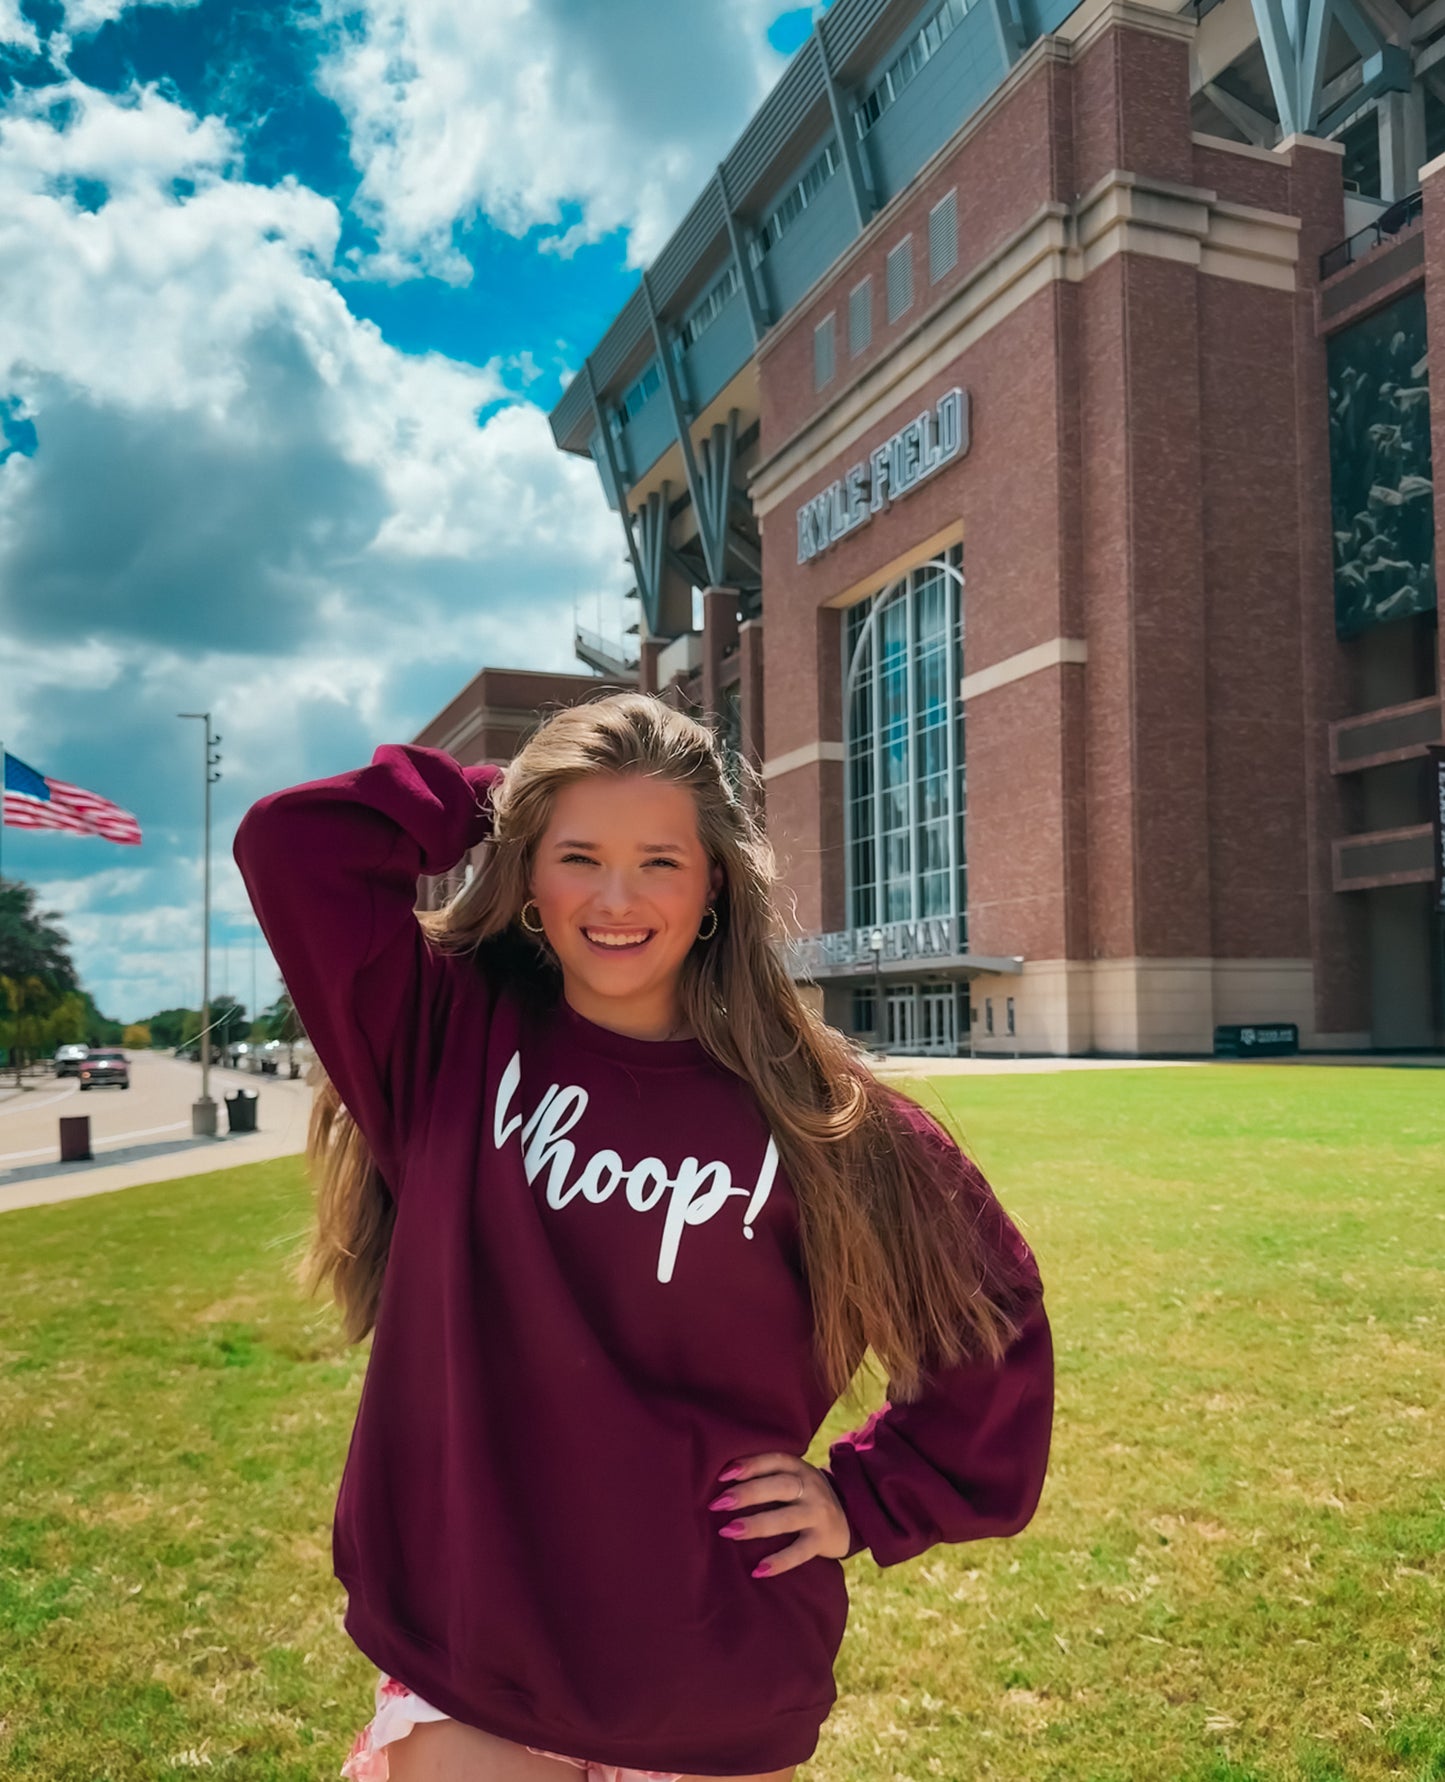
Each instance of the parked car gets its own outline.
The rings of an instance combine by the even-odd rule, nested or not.
[[[79,1076],[82,1061],[86,1059],[90,1052],[89,1045],[82,1043],[67,1043],[58,1047],[54,1055],[55,1074],[59,1076]]]
[[[85,1091],[104,1084],[114,1084],[126,1090],[130,1087],[129,1066],[125,1053],[117,1050],[92,1050],[80,1066],[80,1090]]]
[[[248,1068],[264,1074],[285,1074],[292,1080],[301,1077],[303,1071],[315,1058],[315,1052],[309,1041],[300,1039],[295,1041],[269,1041],[254,1049],[247,1063]]]

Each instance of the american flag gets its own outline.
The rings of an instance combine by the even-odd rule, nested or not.
[[[135,816],[104,797],[67,782],[42,775],[8,751],[0,750],[4,764],[3,797],[3,825],[28,829],[57,829],[82,834],[98,835],[117,843],[140,844],[141,829]]]

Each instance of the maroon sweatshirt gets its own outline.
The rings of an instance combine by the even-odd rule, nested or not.
[[[651,1042],[617,1034],[465,957],[432,954],[414,916],[418,876],[446,873],[489,833],[493,766],[464,767],[438,748],[383,744],[368,766],[261,797],[238,827],[233,853],[305,1031],[370,1147],[397,1208],[368,1369],[336,1503],[332,1557],[349,1599],[344,1625],[361,1652],[447,1714],[511,1740],[615,1765],[720,1775],[767,1771],[808,1760],[836,1697],[832,1668],[849,1610],[843,1564],[825,1556],[761,1579],[751,1569],[797,1536],[723,1539],[716,1530],[735,1513],[709,1511],[728,1463],[769,1450],[803,1456],[834,1402],[816,1363],[796,1201],[753,1093],[693,1040]],[[1048,1461],[1053,1405],[1052,1341],[1033,1255],[971,1161],[910,1102],[936,1150],[940,1183],[972,1198],[983,1235],[1030,1285],[1027,1322],[1005,1358],[934,1371],[921,1401],[884,1408],[829,1448],[829,1472],[859,1549],[888,1567],[937,1545],[1017,1533],[1035,1513]]]

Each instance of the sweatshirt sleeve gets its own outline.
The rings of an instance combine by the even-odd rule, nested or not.
[[[235,834],[233,854],[304,1031],[395,1194],[409,1120],[430,1071],[431,1047],[451,962],[431,951],[415,915],[418,878],[443,874],[492,832],[491,796],[502,769],[488,765],[463,766],[443,750],[411,743],[378,745],[370,765],[265,795],[248,808]]]
[[[999,1361],[984,1358],[929,1372],[918,1400],[897,1406],[887,1400],[861,1427],[832,1443],[825,1468],[853,1531],[847,1558],[867,1547],[882,1568],[916,1557],[934,1545],[1016,1534],[1030,1522],[1040,1499],[1049,1457],[1054,1406],[1054,1367],[1051,1329],[1043,1303],[1043,1288],[1033,1254],[979,1169],[924,1115],[940,1164],[973,1209],[980,1238],[997,1249],[999,1269],[1023,1291],[1021,1330]]]

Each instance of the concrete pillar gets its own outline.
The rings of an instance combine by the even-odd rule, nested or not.
[[[660,637],[649,637],[641,641],[639,659],[639,687],[642,692],[658,693],[658,659],[668,640]]]
[[[1294,308],[1296,387],[1294,449],[1298,483],[1297,525],[1300,557],[1296,603],[1300,614],[1306,839],[1308,858],[1309,951],[1315,963],[1315,1026],[1320,1034],[1358,1034],[1369,1029],[1368,936],[1363,898],[1333,891],[1333,839],[1352,830],[1350,777],[1330,774],[1326,739],[1329,723],[1352,713],[1352,655],[1335,637],[1327,359],[1315,317],[1319,255],[1345,238],[1341,176],[1342,148],[1334,142],[1299,136],[1278,151],[1290,164],[1290,211],[1300,219],[1299,276]]]
[[[740,667],[741,749],[747,759],[760,773],[764,757],[765,740],[764,719],[764,631],[762,617],[744,620],[739,629]]]
[[[1417,85],[1408,92],[1391,92],[1381,96],[1377,111],[1381,174],[1381,197],[1392,202],[1417,189],[1420,182],[1420,171],[1425,159],[1424,89]]]
[[[702,705],[709,719],[722,716],[722,668],[724,656],[739,642],[738,604],[740,596],[737,588],[710,586],[703,591]]]

